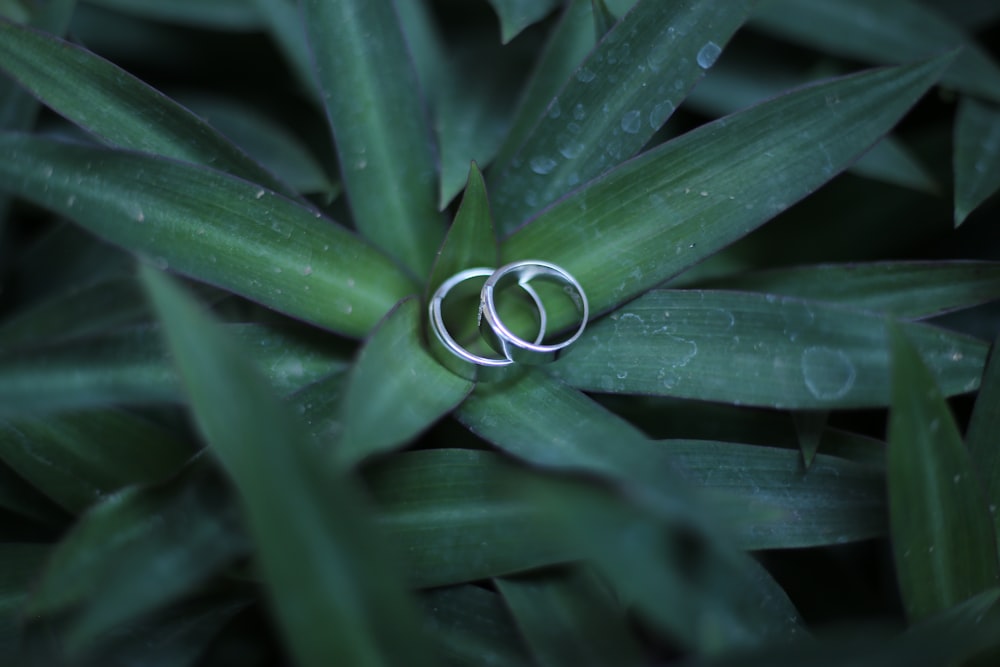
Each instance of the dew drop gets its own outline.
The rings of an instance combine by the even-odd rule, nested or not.
[[[544,175],[550,173],[555,168],[557,163],[552,158],[541,156],[535,156],[530,161],[530,167],[533,172],[540,175]]]
[[[826,347],[810,347],[803,351],[801,359],[801,368],[804,382],[808,390],[815,398],[825,400],[839,399],[846,395],[853,386],[856,378],[856,370],[853,364],[844,352]]]
[[[585,147],[583,143],[578,140],[574,135],[565,132],[559,134],[557,138],[557,146],[561,155],[567,159],[573,159],[579,156],[583,151]]]
[[[620,125],[623,131],[629,134],[636,134],[640,128],[641,122],[641,112],[637,110],[632,110],[625,113],[622,117]]]
[[[697,55],[696,60],[699,66],[703,69],[708,69],[714,65],[722,51],[721,47],[710,40],[700,49]]]
[[[597,75],[591,70],[582,66],[577,72],[576,75],[577,80],[583,83],[587,83],[593,80]]]

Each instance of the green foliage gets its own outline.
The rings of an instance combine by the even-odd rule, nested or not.
[[[584,665],[991,665],[1000,650],[1000,289],[999,12],[993,2],[770,0],[326,1],[6,0],[0,14],[0,664],[56,666],[477,665],[553,667]],[[427,298],[456,271],[522,259],[556,262],[580,281],[592,307],[586,332],[555,362],[490,382],[459,378],[428,349]],[[539,287],[549,331],[569,326],[576,310]],[[474,347],[475,316],[454,330]]]

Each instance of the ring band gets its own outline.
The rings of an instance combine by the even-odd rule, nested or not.
[[[429,303],[428,310],[431,327],[434,335],[429,340],[436,357],[451,371],[463,378],[474,381],[479,380],[497,381],[510,376],[513,370],[514,360],[506,357],[500,358],[485,357],[472,353],[459,344],[447,329],[442,312],[443,303],[453,288],[466,281],[474,278],[491,276],[494,272],[493,268],[477,267],[460,271],[441,284],[434,293]],[[530,285],[521,285],[522,289],[531,297],[537,308],[539,316],[539,332],[536,340],[537,344],[544,339],[547,324],[546,311],[538,295]]]
[[[582,287],[575,278],[559,266],[539,260],[522,260],[502,266],[492,273],[481,289],[479,332],[493,348],[508,360],[528,364],[541,364],[553,361],[559,356],[560,352],[578,339],[585,329],[589,315],[589,305]],[[580,323],[568,338],[552,344],[542,344],[544,330],[533,343],[514,334],[502,321],[497,310],[495,294],[514,282],[526,290],[530,289],[529,282],[535,279],[545,280],[561,284],[564,291],[576,307],[580,315]],[[543,306],[535,295],[540,311]]]

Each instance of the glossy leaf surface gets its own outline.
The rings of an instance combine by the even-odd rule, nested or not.
[[[948,58],[908,66],[871,71],[801,89],[740,113],[703,126],[642,155],[568,195],[513,234],[501,246],[504,261],[542,257],[565,268],[580,281],[590,301],[591,312],[600,313],[634,297],[735,241],[831,179],[886,133],[938,77]],[[568,322],[571,313],[552,314],[555,321]]]
[[[302,5],[317,77],[339,156],[342,177],[357,229],[376,245],[394,257],[417,276],[427,276],[436,249],[445,231],[437,211],[432,139],[420,98],[417,78],[406,49],[406,44],[391,0],[345,0],[341,2],[309,0]]]
[[[19,135],[1,135],[0,142],[0,187],[63,215],[101,237],[171,269],[234,292],[291,315],[349,335],[362,336],[400,299],[413,291],[410,281],[390,260],[351,233],[314,212],[271,191],[216,171],[135,153],[108,150]],[[137,172],[143,176],[142,186],[135,183]]]
[[[751,2],[726,0],[663,2],[643,0],[606,35],[565,84],[508,163],[499,163],[490,187],[499,228],[508,233],[538,209],[634,155],[667,120],[689,90],[716,61],[727,41],[748,15]]]
[[[883,317],[813,301],[736,292],[654,290],[588,328],[584,337],[552,367],[552,372],[577,388],[602,392],[665,395],[761,406],[803,409],[826,409],[836,407],[885,406],[889,401],[887,334]],[[986,345],[974,338],[912,322],[902,325],[918,346],[947,396],[976,389],[986,356]]]

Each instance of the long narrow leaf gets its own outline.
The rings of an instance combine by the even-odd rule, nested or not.
[[[965,261],[939,262],[884,262],[861,264],[830,264],[769,270],[733,276],[701,284],[709,287],[754,291],[836,303],[855,309],[885,313],[898,318],[915,319],[925,318],[976,305],[1000,298],[1000,263]]]
[[[737,528],[741,545],[747,549],[792,548],[842,543],[880,536],[885,533],[887,523],[884,496],[884,474],[873,467],[819,454],[808,469],[803,466],[800,453],[792,449],[703,441],[665,441],[660,443],[673,458],[686,480],[726,500],[734,501],[752,517],[742,520]]]
[[[499,227],[508,233],[538,208],[551,203],[582,182],[587,182],[635,154],[672,114],[687,92],[715,62],[728,40],[747,17],[752,1],[717,0],[663,3],[656,0],[643,0],[605,36],[565,85],[509,163],[497,165],[498,171],[490,186]]]
[[[988,363],[984,372],[981,387],[966,431],[966,440],[974,466],[982,482],[1000,549],[1000,445],[1000,388],[1000,337],[993,344]]]
[[[541,667],[604,667],[608,665],[635,666],[645,665],[639,643],[629,627],[619,605],[598,577],[589,569],[573,568],[567,571],[550,572],[534,576],[499,578],[496,583]]]
[[[366,479],[379,509],[379,522],[388,539],[402,556],[403,570],[411,584],[417,587],[429,587],[474,581],[567,561],[580,557],[580,551],[554,538],[546,508],[523,497],[518,490],[535,477],[516,468],[495,453],[475,450],[439,449],[396,454],[366,473]]]
[[[886,64],[896,64],[902,61],[928,57],[962,47],[954,63],[942,77],[943,82],[965,92],[1000,99],[1000,66],[988,53],[944,17],[920,3],[907,0],[881,0],[875,4],[862,0],[842,0],[832,3],[821,0],[768,0],[755,15],[753,24],[813,48],[819,48],[835,54]]]
[[[890,525],[897,575],[905,608],[910,618],[919,619],[944,610],[1000,583],[1000,564],[992,519],[970,457],[941,393],[917,350],[897,326],[889,329],[893,358],[892,379],[892,410],[889,427],[888,478]]]
[[[254,30],[262,27],[261,17],[253,10],[248,11],[246,0],[175,0],[169,3],[164,3],[153,0],[88,0],[88,4],[92,4],[148,19],[168,22],[208,29],[241,31]]]
[[[961,224],[969,214],[1000,188],[1000,106],[988,104],[971,99],[962,99],[955,125],[954,158],[955,182],[955,220],[956,226]]]
[[[31,614],[48,614],[71,607],[80,607],[70,633],[71,643],[84,643],[124,621],[159,608],[197,589],[204,581],[250,550],[236,509],[218,478],[202,462],[162,487],[133,488],[111,497],[86,514],[55,548],[28,606]]]
[[[501,20],[501,26],[502,42],[507,43],[527,27],[537,22],[558,5],[558,0],[489,0]]]
[[[816,301],[738,292],[654,290],[590,327],[584,337],[552,367],[552,372],[574,387],[601,392],[664,395],[772,407],[816,409],[889,405],[887,335],[883,317]],[[988,348],[981,341],[949,331],[916,323],[901,324],[919,347],[946,396],[976,390]]]
[[[50,36],[0,19],[0,68],[17,80],[48,106],[68,119],[112,145],[212,166],[286,194],[294,192],[228,140],[196,116],[154,89],[115,65],[84,49]]]
[[[437,645],[448,667],[528,667],[534,664],[500,595],[475,585],[463,585],[430,590],[422,593],[420,599],[426,615],[425,626]]]
[[[868,72],[805,88],[695,130],[627,163],[568,195],[507,239],[501,248],[505,260],[542,257],[563,266],[582,283],[594,313],[603,311],[629,300],[745,235],[831,179],[880,138],[937,79],[950,56],[914,65]],[[570,312],[552,313],[554,321],[569,322]]]
[[[333,458],[342,465],[351,466],[370,456],[386,452],[407,442],[457,406],[472,388],[472,383],[450,372],[429,354],[423,344],[421,305],[416,299],[407,299],[390,313],[365,344],[353,365],[344,388],[340,409],[341,435],[332,452]]]
[[[196,423],[238,489],[268,591],[294,656],[303,667],[318,667],[332,664],[375,665],[427,665],[425,643],[419,632],[415,607],[406,595],[396,564],[378,537],[361,496],[350,478],[331,473],[320,464],[303,427],[268,390],[243,352],[174,285],[152,269],[142,274],[166,331],[168,341],[190,400]]]
[[[116,405],[145,405],[163,402],[174,403],[180,400],[176,376],[166,356],[160,329],[152,326],[140,326],[101,335],[23,350],[12,350],[0,355],[0,416],[15,417],[28,413]],[[226,325],[230,335],[239,338],[256,351],[255,361],[276,390],[287,394],[334,371],[343,369],[348,361],[340,353],[301,336],[302,331],[296,327],[271,327],[259,325]]]
[[[428,275],[435,252],[445,231],[436,206],[434,158],[430,132],[421,103],[416,74],[409,59],[403,35],[391,0],[308,0],[302,5],[320,87],[339,156],[342,176],[355,223],[361,233],[420,277]]]
[[[0,422],[0,458],[38,489],[69,511],[75,513],[82,511],[102,498],[130,485],[161,481],[176,473],[194,452],[192,447],[151,423],[128,413],[116,409],[77,413],[63,413],[38,417],[23,416]]]
[[[130,152],[112,151],[21,135],[0,135],[0,187],[64,215],[105,239],[177,271],[237,293],[286,313],[349,335],[362,336],[401,298],[412,292],[412,284],[392,262],[351,233],[306,208],[263,187],[209,169]]]

